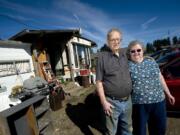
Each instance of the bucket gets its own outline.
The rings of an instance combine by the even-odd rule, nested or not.
[[[86,88],[90,86],[89,80],[89,76],[81,76],[82,78],[82,86]]]

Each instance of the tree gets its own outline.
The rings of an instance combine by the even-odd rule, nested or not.
[[[177,42],[177,44],[180,44],[180,36]]]
[[[167,37],[165,46],[167,46],[171,45],[170,37]]]
[[[162,46],[167,46],[167,47],[171,45],[171,41],[169,37],[167,37],[167,38],[155,40],[153,43],[153,45],[156,49],[156,51],[160,50],[164,47]]]
[[[151,43],[147,43],[146,48],[146,52],[149,53],[153,53],[154,52],[154,48],[152,44]]]
[[[161,45],[162,47],[160,40],[155,40],[154,42],[153,40],[153,45],[156,49],[156,51],[161,50]]]
[[[105,43],[104,46],[100,48],[101,53],[103,51],[108,51],[109,49],[109,48]]]
[[[174,36],[172,40],[173,40],[173,45],[177,44],[178,43],[178,39],[177,36]]]

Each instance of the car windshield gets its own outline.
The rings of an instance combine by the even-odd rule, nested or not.
[[[171,53],[171,50],[163,49],[164,50],[160,50],[150,55],[150,57],[152,57],[156,60],[162,57],[163,56],[168,55],[166,54]]]
[[[180,78],[180,69],[179,71],[180,63],[180,59],[178,59],[178,60],[168,66],[166,70],[168,70],[168,72],[170,72],[172,76],[172,77],[179,78]]]
[[[180,55],[180,51],[176,52],[173,52],[164,56],[163,56],[160,58],[155,61],[159,64],[163,64],[166,63],[179,56]]]

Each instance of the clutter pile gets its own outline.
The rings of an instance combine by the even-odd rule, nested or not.
[[[55,111],[61,108],[62,106],[62,102],[65,98],[65,93],[59,81],[55,78],[52,79],[47,81],[44,79],[40,77],[36,76],[31,76],[30,78],[25,80],[23,83],[23,85],[15,85],[12,89],[12,91],[10,95],[9,94],[9,98],[14,99],[19,99],[22,101],[24,101],[37,95],[43,95],[48,97],[49,99],[50,106],[53,111]]]

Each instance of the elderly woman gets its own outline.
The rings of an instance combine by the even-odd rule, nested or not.
[[[171,94],[159,69],[158,65],[152,58],[148,57],[144,57],[143,52],[144,54],[144,51],[142,43],[138,41],[132,41],[129,45],[127,50],[129,58],[129,68],[133,85],[132,99],[133,105],[133,135],[146,135],[146,124],[148,124],[149,134],[150,135],[165,135],[166,127],[166,116],[165,97],[165,93],[172,106],[175,102],[174,98]]]

